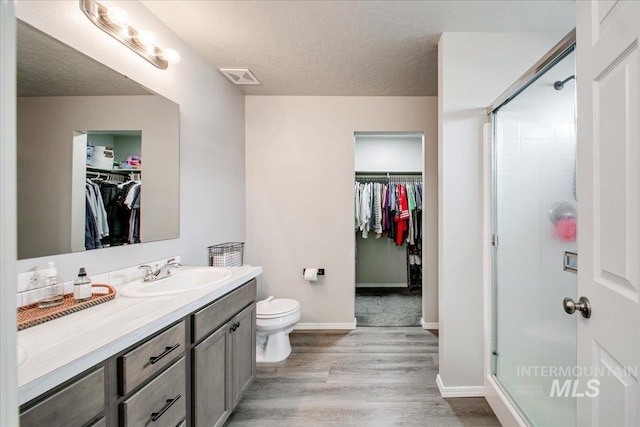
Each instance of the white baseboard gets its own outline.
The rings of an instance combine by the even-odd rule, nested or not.
[[[406,282],[392,283],[369,283],[365,282],[363,283],[356,283],[356,288],[377,288],[381,287],[390,288],[407,288],[408,286]]]
[[[493,375],[487,375],[485,378],[485,397],[501,424],[506,427],[528,427],[527,423],[509,399],[504,393],[501,388],[497,383]]]
[[[294,330],[355,330],[356,328],[357,321],[354,317],[354,321],[351,323],[299,323],[295,326]]]
[[[423,329],[438,330],[439,330],[439,323],[437,322],[425,322],[424,318],[421,318],[421,325]]]
[[[484,386],[444,386],[441,379],[440,375],[438,373],[436,380],[440,393],[443,398],[464,397],[484,397],[485,393]]]

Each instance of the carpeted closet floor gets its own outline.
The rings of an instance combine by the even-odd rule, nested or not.
[[[355,313],[357,320],[357,326],[370,326],[375,327],[382,326],[391,327],[420,326],[422,314],[422,290],[418,288],[410,291],[406,288],[356,288]]]

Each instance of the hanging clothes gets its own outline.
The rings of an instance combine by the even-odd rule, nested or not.
[[[129,226],[129,232],[128,237],[129,243],[140,243],[140,214],[139,210],[140,206],[140,197],[141,183],[135,183],[129,190],[125,199],[125,205],[130,209]]]
[[[361,185],[360,183],[356,181],[355,184],[354,190],[355,198],[355,229],[359,231],[361,224],[360,214],[361,206]]]
[[[370,179],[357,177],[354,186],[354,199],[356,240],[355,249],[356,265],[358,261],[358,242],[357,233],[361,231],[362,239],[368,238],[369,232],[375,233],[376,240],[385,236],[396,244],[406,250],[407,264],[407,285],[410,290],[422,287],[422,269],[421,254],[423,195],[423,189],[418,177],[402,177],[376,178]]]
[[[85,195],[85,250],[90,250],[104,247],[102,246],[99,233],[95,215],[91,206],[90,196],[87,191]]]
[[[103,238],[108,237],[110,231],[107,220],[107,214],[104,205],[102,196],[99,185],[88,178],[85,182],[85,250],[95,249],[103,247],[101,241]]]
[[[422,184],[412,182],[370,182],[364,179],[355,181],[354,188],[354,206],[355,212],[354,216],[355,230],[361,232],[363,238],[368,238],[369,232],[374,232],[377,239],[385,235],[399,246],[404,244],[413,245],[421,239]]]
[[[86,180],[85,249],[92,249],[140,242],[140,210],[141,180],[124,182],[125,176],[114,174],[106,174],[108,180],[98,177]]]
[[[383,232],[382,223],[382,204],[381,200],[382,196],[382,184],[378,183],[374,183],[374,214],[375,218],[374,225],[374,230],[376,234],[376,238],[380,238]]]
[[[414,245],[414,220],[415,202],[415,198],[413,192],[413,188],[412,184],[406,184],[406,189],[407,195],[409,216],[408,219],[408,231],[406,241],[409,245]]]
[[[360,231],[362,231],[362,237],[367,239],[370,226],[371,210],[370,206],[371,204],[370,200],[371,192],[371,183],[364,183],[361,192],[361,224]]]
[[[400,184],[397,184],[398,206],[398,210],[396,211],[396,215],[395,220],[397,224],[397,233],[395,241],[398,246],[400,246],[403,244],[404,236],[407,230],[408,226],[409,211],[408,210],[408,202],[406,192],[406,187]]]
[[[387,227],[387,207],[388,197],[387,184],[382,184],[381,187],[381,225],[383,234]]]

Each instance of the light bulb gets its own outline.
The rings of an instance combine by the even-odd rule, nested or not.
[[[155,34],[150,31],[146,30],[139,30],[135,36],[136,41],[143,46],[150,48],[154,46],[156,42],[157,38],[156,38]]]
[[[130,23],[130,15],[123,9],[119,7],[110,7],[107,11],[106,16],[109,22],[119,27],[127,27]]]
[[[179,53],[175,50],[170,48],[166,48],[158,55],[160,58],[166,61],[170,64],[177,64],[180,62],[181,58]]]

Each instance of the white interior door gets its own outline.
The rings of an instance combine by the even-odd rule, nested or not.
[[[579,377],[580,387],[586,394],[578,399],[578,426],[640,426],[639,405],[640,324],[639,287],[640,242],[639,128],[638,105],[639,94],[638,75],[639,62],[638,41],[640,30],[640,1],[577,1],[578,19],[577,32],[578,120],[578,188],[579,218],[578,249],[579,257],[578,294],[572,297],[586,296],[590,301],[593,312],[590,319],[583,318],[578,311],[578,368],[586,374]]]

